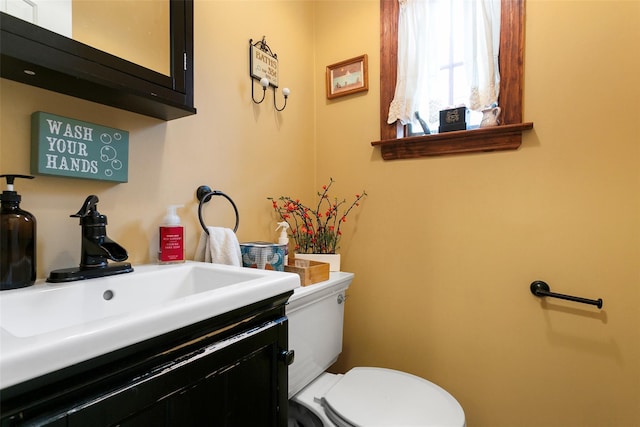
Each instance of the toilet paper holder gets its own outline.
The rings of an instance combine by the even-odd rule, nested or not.
[[[600,310],[603,305],[603,301],[600,297],[596,300],[551,292],[548,284],[543,281],[538,280],[531,283],[530,288],[532,294],[538,297],[545,297],[545,296],[567,300],[597,306]]]

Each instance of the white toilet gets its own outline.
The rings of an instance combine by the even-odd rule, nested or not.
[[[289,348],[295,351],[294,363],[289,366],[289,427],[327,426],[352,427],[419,427],[433,426],[444,427],[465,427],[465,416],[462,407],[447,391],[424,379],[407,373],[383,368],[363,367],[353,368],[345,374],[332,374],[323,372],[335,362],[342,349],[345,292],[354,277],[352,273],[332,272],[328,281],[296,289],[289,300],[286,311],[289,322]]]

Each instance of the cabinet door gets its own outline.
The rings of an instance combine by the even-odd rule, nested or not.
[[[286,347],[286,320],[284,318],[193,352],[138,378],[130,384],[94,397],[68,412],[68,425],[84,427],[88,425],[153,426],[256,426],[286,426],[287,366],[279,355]]]
[[[271,374],[274,353],[271,345],[259,349],[248,357],[244,358],[213,373],[208,377],[181,389],[154,404],[150,407],[119,422],[121,427],[158,426],[276,426],[277,409],[274,405],[272,394],[277,392]]]

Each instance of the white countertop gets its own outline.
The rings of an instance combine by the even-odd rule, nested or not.
[[[183,264],[134,266],[134,272],[115,276],[60,284],[53,284],[40,281],[30,287],[0,292],[0,390],[5,388],[148,339],[298,288],[301,284],[297,274],[192,262]],[[238,283],[228,284],[209,290],[200,288],[185,290],[182,285],[180,296],[163,294],[162,282],[183,270],[193,268],[204,271],[191,281],[203,279],[202,274],[238,278]],[[114,294],[112,299],[103,297],[110,291]]]

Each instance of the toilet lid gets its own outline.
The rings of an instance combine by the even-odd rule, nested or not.
[[[332,418],[338,417],[345,425],[373,427],[378,426],[389,426],[400,427],[417,426],[462,427],[466,424],[462,407],[449,393],[440,387],[422,378],[403,372],[381,368],[354,368],[343,376],[340,381],[323,396],[322,403],[328,416]]]

